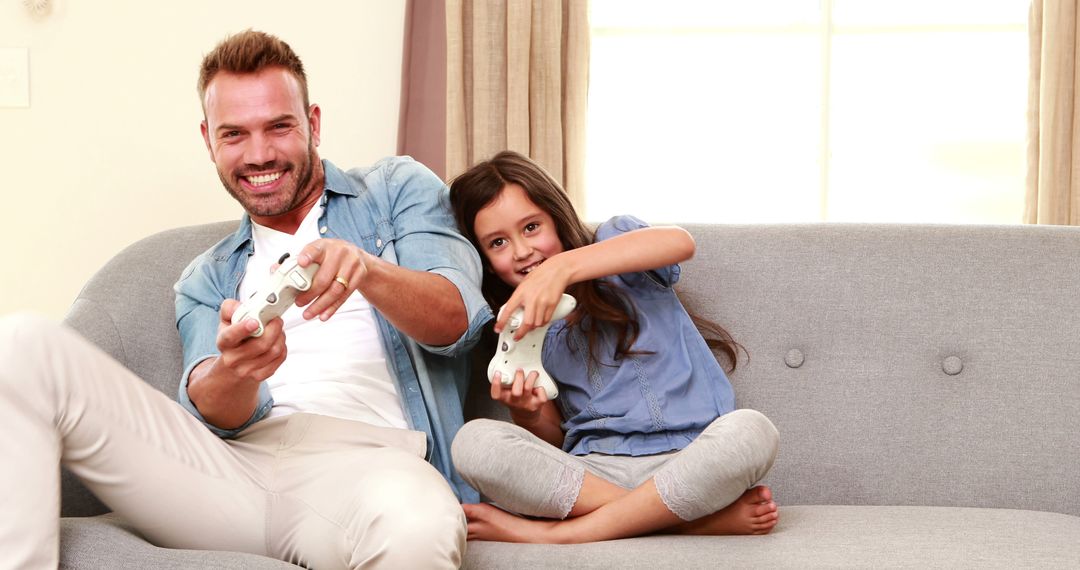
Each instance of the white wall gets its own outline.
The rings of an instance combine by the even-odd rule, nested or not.
[[[0,2],[0,47],[28,47],[30,60],[30,108],[0,108],[0,245],[5,264],[0,276],[0,315],[29,309],[60,320],[83,284],[111,255],[145,235],[177,226],[237,218],[242,211],[220,185],[199,133],[201,110],[195,88],[199,62],[222,37],[249,27],[276,34],[290,44],[305,62],[312,101],[323,108],[321,156],[343,167],[361,166],[396,151],[405,0],[331,1],[252,0],[160,2],[137,0],[53,0],[51,14],[34,18],[19,0]]]

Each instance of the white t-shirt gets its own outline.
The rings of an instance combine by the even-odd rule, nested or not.
[[[288,355],[278,370],[267,381],[275,403],[268,417],[304,412],[360,421],[384,427],[408,428],[394,380],[388,369],[370,303],[356,290],[330,319],[324,322],[317,317],[304,321],[302,308],[295,306],[288,309],[283,316]],[[249,258],[245,275],[240,284],[240,298],[245,299],[262,286],[271,273],[270,269],[286,251],[294,258],[307,244],[321,238],[317,224],[324,208],[319,204],[311,209],[294,236],[253,223],[254,254]]]

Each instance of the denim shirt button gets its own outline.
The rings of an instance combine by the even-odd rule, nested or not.
[[[328,230],[327,226],[323,226],[319,228],[320,235],[321,234],[326,234]]]
[[[383,244],[382,240],[381,239],[377,239],[375,243],[375,244],[377,248],[381,248]]]

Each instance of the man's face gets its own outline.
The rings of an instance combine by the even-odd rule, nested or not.
[[[203,137],[223,185],[257,223],[273,226],[273,219],[314,201],[321,195],[322,169],[315,147],[319,144],[320,111],[316,105],[304,110],[302,90],[296,78],[283,68],[269,68],[254,74],[217,73],[207,87],[204,101],[205,119],[202,124]]]

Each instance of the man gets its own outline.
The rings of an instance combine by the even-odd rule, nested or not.
[[[287,44],[268,34],[249,31],[229,37],[204,58],[198,85],[205,116],[201,133],[223,184],[246,210],[239,229],[190,263],[175,286],[177,323],[185,351],[178,407],[71,333],[32,319],[10,320],[0,327],[0,361],[10,373],[0,377],[0,415],[42,448],[25,472],[3,474],[5,488],[35,488],[36,500],[15,498],[14,513],[35,512],[17,526],[0,523],[0,552],[15,553],[16,566],[55,563],[55,510],[39,503],[55,484],[55,461],[59,456],[104,501],[154,543],[167,547],[247,551],[317,568],[350,567],[421,568],[458,567],[464,550],[466,526],[458,500],[477,500],[451,468],[448,447],[460,423],[466,352],[491,314],[479,292],[480,266],[475,250],[457,233],[441,198],[445,187],[429,170],[407,158],[388,158],[372,167],[344,172],[318,156],[321,109],[309,103],[303,65]],[[240,302],[263,285],[282,253],[290,253],[302,267],[319,264],[311,287],[282,318],[271,320],[257,338],[255,320],[230,321]]]

